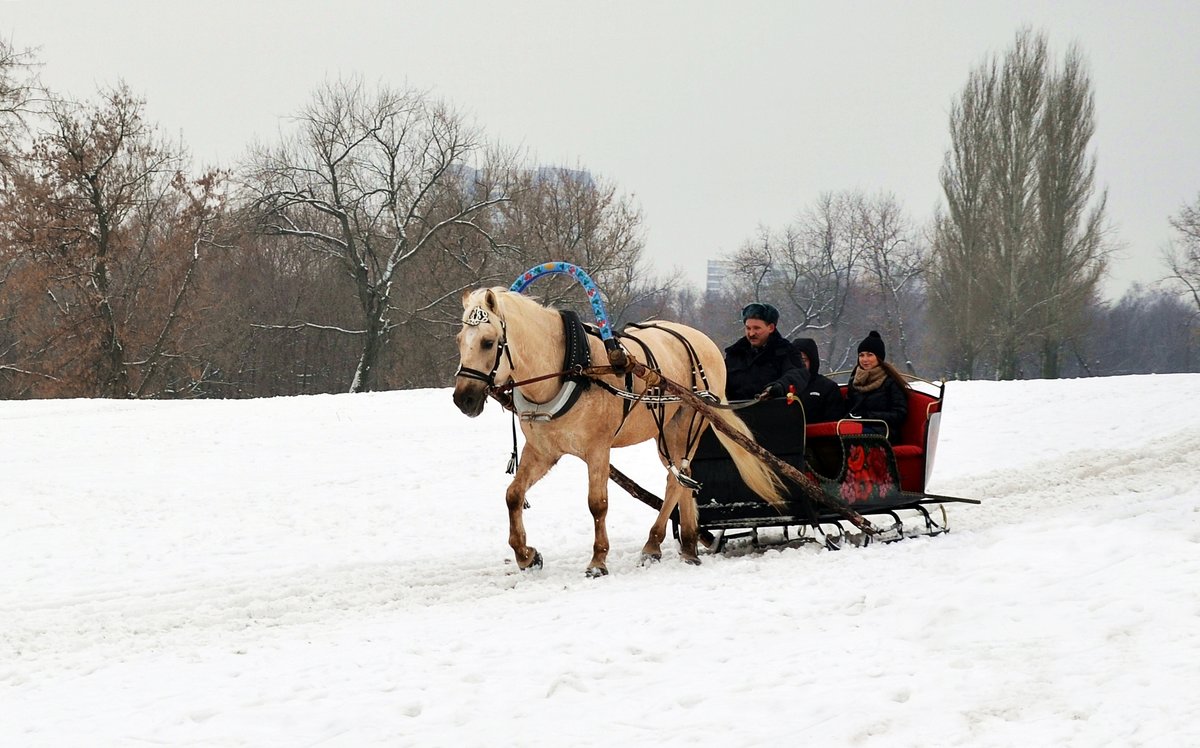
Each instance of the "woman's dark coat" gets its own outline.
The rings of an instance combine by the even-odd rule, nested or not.
[[[858,371],[857,366],[851,376],[846,396],[847,415],[858,418],[884,420],[888,425],[890,440],[894,441],[899,437],[900,431],[907,414],[907,394],[904,388],[891,377],[885,375],[882,385],[878,388],[869,392],[858,392],[853,385],[854,373]]]

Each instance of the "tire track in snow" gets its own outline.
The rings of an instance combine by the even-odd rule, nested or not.
[[[983,504],[954,510],[954,529],[983,529],[1003,525],[1019,524],[1033,517],[1043,518],[1068,514],[1083,516],[1095,515],[1116,519],[1134,516],[1143,508],[1154,505],[1195,525],[1200,521],[1200,499],[1195,488],[1200,478],[1200,428],[1190,428],[1123,450],[1078,450],[1053,459],[1033,462],[1019,467],[955,480],[936,487],[936,492],[981,499]],[[1179,497],[1176,505],[1162,505],[1155,501],[1165,496]]]
[[[0,633],[0,659],[12,668],[0,671],[0,683],[23,681],[21,664],[36,664],[38,672],[52,663],[69,668],[74,661],[120,660],[145,652],[192,647],[223,646],[236,650],[293,629],[302,637],[304,628],[327,629],[338,619],[354,626],[373,619],[410,615],[435,608],[451,610],[508,593],[529,575],[515,574],[515,567],[499,562],[481,564],[477,558],[455,562],[446,558],[414,563],[410,560],[330,569],[314,568],[216,583],[200,583],[172,589],[146,589],[139,586],[113,587],[84,596],[24,605],[15,600],[0,601],[7,619]]]

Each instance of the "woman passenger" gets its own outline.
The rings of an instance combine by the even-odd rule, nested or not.
[[[847,390],[846,403],[848,417],[855,419],[876,419],[886,422],[889,440],[894,441],[899,438],[901,428],[907,414],[907,395],[908,383],[894,367],[885,361],[885,344],[877,331],[872,330],[858,345],[858,363],[852,371]],[[871,433],[884,433],[884,429],[879,424],[864,424],[864,431]]]

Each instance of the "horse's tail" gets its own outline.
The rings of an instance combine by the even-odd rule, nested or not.
[[[785,504],[784,485],[780,477],[756,456],[752,454],[719,429],[713,428],[717,438],[730,455],[742,479],[752,491],[776,508],[782,509]],[[714,414],[725,423],[752,440],[753,436],[745,422],[730,411],[714,410]]]

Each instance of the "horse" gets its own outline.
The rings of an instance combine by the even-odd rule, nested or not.
[[[657,439],[660,459],[668,470],[664,501],[642,550],[643,563],[659,559],[670,513],[678,506],[681,560],[697,565],[697,512],[694,492],[686,486],[689,462],[708,420],[691,407],[647,391],[647,383],[615,373],[592,374],[581,393],[565,385],[564,359],[569,344],[578,346],[583,338],[591,360],[606,360],[604,345],[596,335],[571,332],[559,312],[521,294],[498,287],[464,291],[462,326],[456,337],[460,359],[453,395],[454,404],[470,418],[480,415],[489,396],[511,385],[513,398],[534,409],[520,418],[525,441],[516,471],[505,495],[509,520],[509,542],[520,570],[542,568],[542,555],[528,543],[522,517],[526,493],[567,453],[585,461],[588,474],[588,505],[594,521],[593,554],[585,573],[590,577],[606,576],[609,545],[606,521],[611,449]],[[714,342],[698,330],[671,321],[635,324],[636,332],[624,331],[620,339],[636,343],[630,352],[663,376],[680,383],[707,383],[708,392],[724,394],[726,376],[723,355]],[[776,507],[783,505],[783,485],[777,474],[719,430],[714,429],[749,489]],[[749,428],[730,410],[715,410],[716,415],[751,439]],[[563,412],[545,413],[552,403],[560,409],[566,389],[579,397]],[[629,406],[630,399],[611,394],[632,392],[644,400]]]

